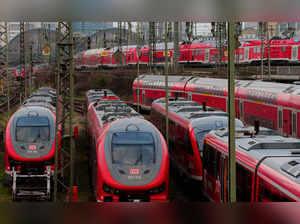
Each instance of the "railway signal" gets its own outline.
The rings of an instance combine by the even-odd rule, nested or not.
[[[91,49],[91,38],[89,36],[87,39],[87,49]]]

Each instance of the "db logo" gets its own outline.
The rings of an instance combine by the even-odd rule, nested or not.
[[[133,168],[131,169],[130,170],[130,175],[139,175],[139,169]]]
[[[29,145],[29,150],[33,150],[31,151],[36,150],[36,145]]]

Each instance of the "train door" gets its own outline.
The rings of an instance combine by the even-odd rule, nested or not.
[[[244,121],[244,104],[242,100],[240,100],[239,104],[239,108],[240,118],[238,118],[242,121]]]
[[[277,128],[280,134],[282,135],[283,133],[283,117],[282,108],[279,108],[278,111],[277,126]]]
[[[245,49],[245,55],[244,62],[249,62],[249,49],[247,46]]]
[[[297,137],[297,113],[298,112],[294,111],[292,113],[292,133],[294,137]]]
[[[190,92],[188,92],[187,96],[188,94],[188,100],[192,100],[192,93]]]
[[[209,49],[206,49],[205,52],[205,63],[207,63],[208,65],[209,61]]]
[[[142,93],[142,105],[145,105],[145,90],[143,88]]]
[[[296,61],[298,57],[298,48],[297,50],[298,47],[297,46],[293,46],[292,49],[292,61]]]
[[[292,118],[292,114],[291,110],[285,109],[283,109],[283,133],[290,135],[292,134],[292,121],[291,123]]]

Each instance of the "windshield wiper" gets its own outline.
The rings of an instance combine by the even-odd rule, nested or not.
[[[142,162],[142,157],[143,159],[142,154],[143,153],[140,153],[139,158],[136,160],[135,165],[136,165],[140,162]]]

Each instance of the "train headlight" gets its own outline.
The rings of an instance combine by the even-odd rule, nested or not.
[[[121,192],[119,190],[111,187],[104,183],[103,186],[103,191],[110,194],[118,194]]]
[[[159,194],[165,191],[166,186],[164,182],[163,184],[162,184],[159,186],[150,190],[149,193],[152,194]]]

